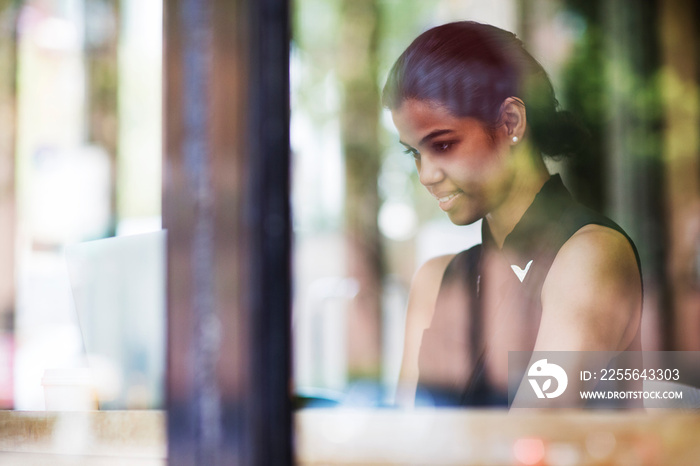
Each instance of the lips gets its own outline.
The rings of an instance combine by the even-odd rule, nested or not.
[[[455,192],[443,197],[438,197],[437,200],[441,203],[447,202],[448,201],[460,194],[460,192]]]
[[[453,204],[453,200],[463,194],[463,191],[460,190],[447,193],[436,193],[434,194],[439,204],[440,208],[444,210],[448,210]]]

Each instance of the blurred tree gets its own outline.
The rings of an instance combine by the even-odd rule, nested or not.
[[[109,230],[105,232],[105,236],[114,236],[116,228],[116,198],[118,127],[118,39],[120,7],[120,0],[92,0],[84,2],[85,26],[84,45],[85,43],[87,112],[88,143],[97,145],[105,150],[109,157],[110,179],[110,223]]]
[[[414,163],[401,153],[397,137],[382,127],[379,90],[391,65],[410,41],[429,25],[434,4],[420,0],[376,0],[372,1],[322,0],[298,0],[294,9],[293,53],[300,65],[293,81],[293,112],[310,119],[313,125],[314,140],[320,144],[340,127],[341,147],[345,162],[343,176],[345,186],[343,207],[337,212],[323,208],[320,201],[316,207],[303,206],[316,213],[311,223],[305,217],[305,226],[311,224],[316,232],[338,232],[346,237],[345,267],[346,273],[359,281],[361,290],[349,312],[348,331],[350,377],[375,377],[379,374],[381,354],[381,286],[387,267],[384,241],[379,232],[376,218],[382,198],[377,185],[384,154],[387,150],[404,158],[410,169]],[[321,180],[300,179],[294,183],[321,183]],[[432,201],[429,211],[432,216],[435,211]]]
[[[635,241],[640,253],[645,281],[646,322],[656,322],[655,309],[670,310],[669,296],[663,283],[667,241],[664,218],[663,157],[662,153],[663,119],[659,77],[660,61],[657,2],[615,2],[566,0],[567,11],[581,22],[581,34],[563,74],[564,82],[563,97],[569,107],[591,132],[591,143],[586,152],[570,161],[568,171],[571,187],[579,199],[596,209],[609,215],[625,229]],[[649,328],[645,338],[651,350],[660,336],[667,332],[671,315],[670,311],[661,317],[660,328]]]
[[[13,389],[14,377],[13,372],[14,346],[15,294],[15,173],[16,95],[17,51],[16,30],[17,8],[13,0],[0,0],[0,226],[0,300],[0,409],[13,408]]]
[[[383,267],[382,246],[377,221],[380,202],[377,186],[380,164],[379,120],[380,106],[377,72],[379,21],[379,9],[376,0],[343,0],[341,5],[340,43],[337,69],[342,91],[342,100],[340,114],[342,147],[345,159],[346,175],[346,190],[345,211],[348,263],[348,274],[359,282],[359,292],[349,309],[349,366],[350,376],[362,376],[379,377],[381,350],[381,306]]]

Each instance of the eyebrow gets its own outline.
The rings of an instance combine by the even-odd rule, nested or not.
[[[442,129],[440,130],[435,130],[431,132],[427,135],[419,142],[419,146],[435,138],[448,133],[453,133],[453,130],[447,129]],[[418,152],[417,150],[407,143],[400,140],[399,139],[399,143],[411,150]]]
[[[420,141],[419,145],[422,145],[427,142],[433,139],[445,134],[452,133],[453,131],[454,130],[446,129],[442,129],[438,130],[435,130],[431,132],[427,135]]]

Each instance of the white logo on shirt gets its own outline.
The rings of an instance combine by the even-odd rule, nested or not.
[[[517,265],[511,265],[511,267],[514,272],[520,281],[522,283],[526,276],[533,261],[534,260],[530,260],[527,264],[524,270],[522,269]]]

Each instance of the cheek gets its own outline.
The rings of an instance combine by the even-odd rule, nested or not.
[[[479,150],[473,150],[456,160],[456,164],[467,179],[471,179],[478,182],[482,182],[501,171],[506,162],[507,158],[501,153],[490,148],[482,148]]]
[[[476,159],[475,161],[484,173],[486,172],[495,174],[508,169],[510,157],[510,146],[503,144],[497,145],[492,142],[489,146],[484,148]]]

